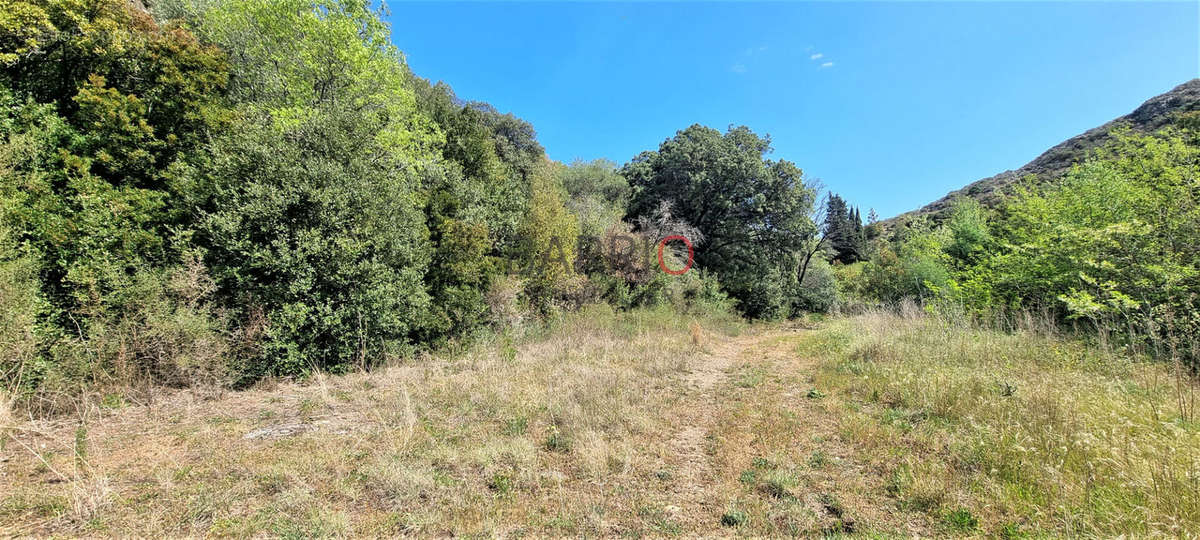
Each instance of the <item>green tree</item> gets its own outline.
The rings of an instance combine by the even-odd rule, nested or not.
[[[991,246],[992,241],[986,211],[980,203],[973,199],[962,197],[952,202],[949,217],[944,226],[948,229],[950,237],[949,243],[945,248],[948,254],[962,265],[969,265],[978,261]]]
[[[833,255],[832,259],[844,264],[850,264],[864,259],[865,249],[865,235],[860,215],[857,208],[850,207],[843,198],[835,194],[828,198],[824,224],[826,237]]]
[[[619,223],[629,202],[630,188],[627,181],[618,173],[616,163],[602,159],[588,162],[576,161],[568,166],[556,164],[556,173],[562,183],[567,195],[566,206],[579,219],[581,268],[588,273],[604,271],[603,261],[604,239],[607,232]]]
[[[209,147],[210,158],[187,172],[198,235],[226,302],[235,310],[244,328],[254,324],[255,313],[263,312],[266,324],[263,344],[245,359],[242,375],[250,379],[264,373],[299,374],[313,367],[336,369],[378,361],[449,325],[430,307],[428,272],[432,254],[426,212],[446,173],[437,156],[445,136],[419,108],[404,59],[388,39],[388,28],[365,2],[230,0],[197,10],[200,33],[229,52],[231,76],[229,97],[236,112],[229,128]],[[433,233],[453,246],[476,240],[469,223],[458,227],[455,216],[437,216]]]
[[[430,118],[441,131],[443,140],[438,146],[442,157],[439,174],[429,174],[425,188],[433,199],[440,198],[445,201],[454,201],[446,208],[454,211],[450,218],[485,224],[491,244],[488,252],[493,255],[510,254],[517,242],[517,234],[528,208],[530,186],[528,180],[518,169],[518,165],[503,160],[500,154],[501,136],[494,131],[488,118],[494,112],[462,103],[445,83],[431,84],[414,76],[411,83],[417,95],[419,110]]]
[[[768,160],[765,156],[771,151],[769,138],[756,135],[746,127],[733,127],[723,134],[708,127],[693,125],[662,143],[657,151],[644,152],[621,169],[621,174],[629,180],[633,193],[628,215],[634,217],[651,215],[663,200],[670,203],[677,217],[697,228],[706,237],[705,244],[696,254],[696,266],[716,272],[721,282],[746,314],[757,318],[789,315],[793,303],[786,291],[798,277],[799,253],[806,241],[817,233],[817,227],[808,216],[815,199],[815,190],[805,184],[802,172],[792,162]]]
[[[567,292],[574,279],[578,277],[575,270],[579,225],[575,216],[570,213],[565,204],[565,191],[550,169],[551,165],[547,160],[533,176],[529,215],[522,228],[522,236],[525,243],[522,250],[524,257],[521,262],[531,275],[530,293],[543,308],[549,307],[549,302]]]
[[[18,27],[4,30],[24,37],[0,40],[0,56],[10,60],[0,65],[0,80],[19,95],[52,105],[80,134],[71,140],[70,153],[90,159],[89,170],[110,182],[161,190],[162,173],[180,154],[196,146],[207,129],[221,118],[221,96],[229,78],[224,53],[213,46],[202,44],[191,32],[172,25],[160,26],[146,13],[125,0],[7,0],[4,11],[18,20]]]
[[[37,256],[41,291],[49,305],[43,322],[57,334],[88,337],[91,318],[117,316],[130,298],[123,292],[140,273],[159,271],[179,261],[188,247],[183,199],[173,186],[173,172],[192,158],[210,128],[219,128],[223,115],[223,93],[228,77],[223,53],[178,27],[160,25],[133,4],[119,0],[11,0],[6,2],[3,35],[0,39],[0,102],[4,103],[5,146],[16,151],[4,177],[5,191],[22,199],[6,217],[15,237]]]

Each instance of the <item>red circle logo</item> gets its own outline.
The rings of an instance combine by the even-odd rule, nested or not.
[[[661,269],[668,274],[675,275],[681,275],[687,272],[693,264],[694,256],[694,250],[692,245],[686,237],[679,235],[674,235],[663,238],[659,243],[657,249],[657,255],[659,264]],[[675,240],[683,241],[688,250],[688,256],[686,266],[679,270],[672,270],[667,267],[664,261],[663,252],[665,245],[669,242]]]

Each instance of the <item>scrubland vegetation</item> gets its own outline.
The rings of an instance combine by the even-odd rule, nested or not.
[[[747,313],[791,314],[786,248],[817,228],[806,215],[816,195],[793,164],[764,160],[769,141],[742,127],[720,132],[695,125],[657,153],[648,153],[621,169],[606,161],[563,165],[547,159],[530,124],[481,102],[463,102],[443,83],[432,84],[410,72],[374,8],[360,2],[162,1],[143,7],[123,0],[4,2],[0,96],[4,140],[0,152],[5,334],[4,380],[21,408],[48,415],[69,410],[77,398],[142,400],[156,387],[202,384],[241,388],[267,377],[346,372],[431,350],[526,320],[543,319],[597,300],[622,308],[660,304],[685,296],[687,305],[727,305],[730,293]],[[664,200],[665,181],[682,165],[673,145],[706,149],[705,167],[727,167],[705,190],[735,185],[720,211],[697,223],[671,217],[696,210],[701,190],[687,200]],[[773,279],[714,259],[679,280],[658,272],[654,247],[661,237],[683,232],[711,241],[704,253],[774,270]],[[684,266],[682,244],[665,245],[664,262]],[[747,225],[770,237],[748,243]]]
[[[1196,399],[1200,339],[1200,106],[1185,104],[1154,134],[1121,128],[1062,177],[1030,177],[988,202],[959,198],[945,212],[884,221],[819,186],[790,161],[770,159],[771,139],[744,126],[689,126],[625,163],[548,160],[530,124],[411,73],[374,5],[354,1],[0,0],[0,530],[13,535],[605,535],[906,535],[1087,536],[1200,535],[1200,427]]]
[[[1115,142],[1097,151],[1058,180],[1040,183],[1032,177],[993,210],[967,198],[956,202],[940,225],[921,220],[898,227],[861,269],[845,272],[848,286],[869,298],[892,301],[917,297],[938,310],[964,312],[980,319],[1001,319],[1023,308],[1046,312],[1053,321],[1095,332],[1101,340],[1122,345],[1132,354],[1148,352],[1161,359],[1181,362],[1195,370],[1200,357],[1198,303],[1200,296],[1200,169],[1199,134],[1194,127],[1198,112],[1177,115],[1178,124],[1151,135],[1116,131]]]

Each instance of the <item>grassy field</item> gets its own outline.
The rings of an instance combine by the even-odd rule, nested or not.
[[[6,420],[0,467],[0,535],[274,536],[421,535],[543,536],[803,535],[932,536],[968,535],[1031,536],[1200,535],[1200,425],[1188,403],[1195,386],[1180,384],[1167,365],[1133,362],[1036,329],[1010,333],[975,330],[914,314],[881,313],[784,324],[745,325],[733,319],[679,316],[667,310],[620,313],[596,306],[519,337],[496,336],[460,353],[421,359],[373,372],[279,384],[213,397],[183,391],[147,405],[92,409],[76,418],[51,421]]]

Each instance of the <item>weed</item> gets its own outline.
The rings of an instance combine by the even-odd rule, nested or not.
[[[510,475],[498,473],[492,476],[488,483],[488,487],[500,497],[508,496],[513,489],[513,481]]]
[[[87,466],[88,450],[88,431],[86,426],[82,424],[75,429],[74,446],[74,457],[76,469],[80,471],[86,470]]]
[[[968,510],[964,508],[958,508],[949,512],[945,515],[944,520],[949,527],[957,531],[964,532],[969,532],[975,530],[978,526],[978,519]]]
[[[765,377],[765,371],[760,368],[749,368],[744,370],[736,381],[735,385],[742,388],[753,388],[762,384]]]
[[[835,495],[828,493],[823,493],[819,496],[819,500],[825,509],[825,510],[835,517],[840,518],[845,515],[845,508]]]
[[[771,497],[778,499],[789,499],[794,498],[791,490],[795,487],[796,483],[794,476],[783,471],[776,470],[770,472],[762,477],[758,487],[759,491]]]
[[[311,421],[314,413],[319,408],[320,404],[318,400],[308,397],[301,399],[298,406],[300,417],[306,421]]]
[[[1026,535],[1021,529],[1020,523],[1010,522],[1006,523],[1002,524],[998,531],[997,537],[1007,540],[1014,540],[1020,538],[1024,538]]]
[[[125,399],[121,394],[115,393],[106,393],[103,397],[100,403],[100,407],[107,409],[118,409],[123,407],[127,404]]]
[[[894,497],[898,497],[904,493],[913,480],[907,466],[902,465],[891,472],[885,487],[885,491],[890,495]]]
[[[831,461],[827,453],[821,450],[816,450],[809,456],[808,465],[814,469],[821,469]]]
[[[510,436],[517,436],[525,434],[528,424],[528,418],[522,415],[508,420],[506,422],[503,431],[504,434]]]
[[[736,509],[729,509],[721,516],[721,524],[728,527],[739,527],[744,525],[749,521],[749,517],[746,512]]]
[[[571,442],[568,437],[564,434],[555,426],[551,426],[549,433],[543,444],[544,449],[553,452],[568,452],[571,447]]]

